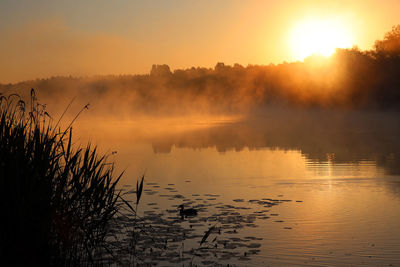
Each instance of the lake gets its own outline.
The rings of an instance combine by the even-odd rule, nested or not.
[[[215,224],[220,233],[214,233],[216,247],[222,250],[198,256],[193,260],[197,264],[231,263],[240,266],[285,266],[289,265],[308,266],[400,266],[400,131],[399,114],[390,112],[294,110],[278,110],[264,111],[252,116],[204,116],[164,118],[135,118],[128,120],[107,119],[94,121],[84,116],[76,123],[77,143],[85,143],[88,138],[108,154],[117,151],[108,159],[115,162],[117,171],[125,171],[120,186],[128,188],[145,173],[145,193],[138,209],[144,214],[160,214],[171,219],[179,216],[177,206],[185,202],[185,207],[198,207],[199,216],[181,221],[182,227],[197,229],[200,235],[189,242],[188,247],[196,247],[201,239],[201,234]],[[174,261],[165,260],[162,264],[174,266]],[[186,252],[176,245],[180,257]],[[225,218],[218,222],[218,216]]]

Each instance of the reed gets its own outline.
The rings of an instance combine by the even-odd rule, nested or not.
[[[57,124],[53,126],[51,117],[45,110],[45,106],[39,104],[32,88],[30,103],[26,104],[18,95],[0,96],[0,209],[2,214],[0,222],[0,253],[3,261],[26,266],[44,266],[95,265],[101,261],[102,257],[97,257],[108,251],[106,240],[111,228],[110,221],[117,212],[121,204],[116,186],[122,174],[113,178],[113,165],[107,162],[107,155],[99,155],[96,148],[89,144],[84,148],[75,148],[72,144],[72,124],[62,131]]]

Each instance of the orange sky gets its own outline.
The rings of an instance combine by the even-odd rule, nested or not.
[[[135,74],[148,73],[152,64],[168,64],[173,69],[195,66],[210,67],[221,61],[227,64],[239,63],[243,65],[276,63],[295,60],[289,43],[291,30],[302,21],[309,19],[333,19],[339,21],[351,35],[353,42],[363,49],[371,48],[375,40],[380,38],[396,24],[400,24],[400,0],[316,1],[308,0],[226,1],[125,1],[89,0],[80,2],[43,0],[35,1],[26,0],[22,1],[2,0],[0,4],[0,33],[2,37],[0,44],[0,82],[5,83],[61,75]]]

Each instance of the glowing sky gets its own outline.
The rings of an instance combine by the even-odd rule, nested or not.
[[[218,62],[246,64],[260,64],[279,63],[298,59],[293,53],[289,35],[298,23],[311,17],[334,19],[344,25],[356,44],[363,49],[370,49],[376,39],[380,39],[392,26],[400,23],[400,0],[342,0],[338,1],[286,0],[247,1],[233,0],[178,1],[88,0],[84,1],[70,0],[0,0],[0,82],[4,83],[60,75],[132,74],[148,73],[152,64],[167,63],[172,69],[196,66],[212,67]]]

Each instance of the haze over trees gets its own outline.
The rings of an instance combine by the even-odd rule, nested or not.
[[[44,102],[57,101],[61,104],[67,104],[71,98],[77,96],[78,101],[94,103],[95,112],[107,112],[157,114],[178,114],[190,112],[203,113],[240,113],[259,110],[272,105],[296,107],[317,107],[335,109],[359,109],[400,110],[400,24],[385,35],[383,40],[377,40],[372,50],[363,51],[355,47],[348,49],[339,49],[329,58],[310,56],[302,62],[285,63],[265,66],[257,65],[242,66],[238,64],[231,66],[218,62],[214,68],[195,67],[171,71],[168,65],[153,65],[149,75],[100,76],[87,78],[61,77],[21,82],[16,84],[0,85],[0,92],[18,92],[22,94],[32,88],[37,89]]]

